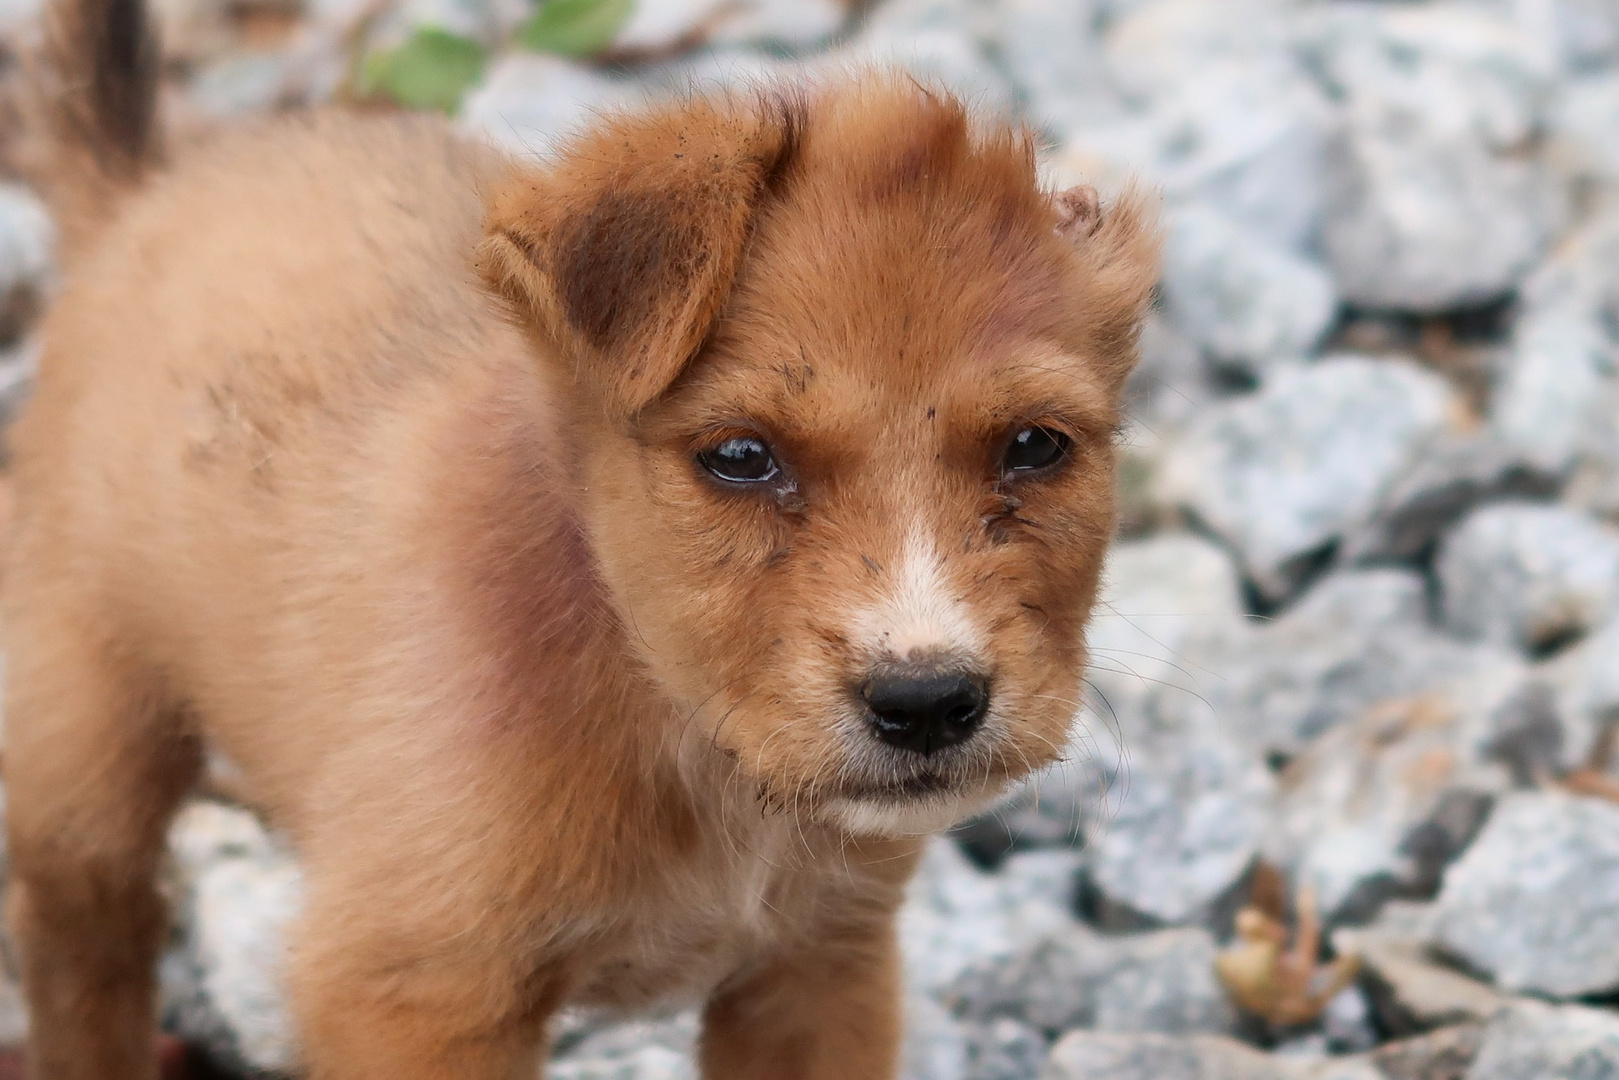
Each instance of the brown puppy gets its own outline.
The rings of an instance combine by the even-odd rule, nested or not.
[[[1153,271],[1155,237],[1135,200],[1100,210],[1090,192],[1041,193],[1027,135],[972,124],[958,103],[901,79],[865,76],[790,95],[698,100],[605,121],[542,168],[520,169],[458,142],[433,120],[301,116],[162,160],[138,0],[84,0],[63,19],[68,90],[55,96],[59,195],[70,243],[67,288],[49,319],[38,391],[16,433],[17,510],[3,579],[12,922],[24,955],[36,1078],[154,1077],[152,967],[165,919],[152,879],[168,821],[211,749],[235,764],[256,804],[296,839],[308,877],[288,973],[307,1067],[319,1079],[505,1078],[531,1075],[550,1013],[566,1001],[629,1009],[682,999],[707,1001],[702,1068],[710,1078],[882,1078],[895,1072],[899,983],[893,917],[923,834],[973,809],[1063,747],[1084,660],[1083,630],[1113,522],[1111,433]]]

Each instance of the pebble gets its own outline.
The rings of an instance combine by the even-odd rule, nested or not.
[[[1607,0],[1484,0],[1484,5],[1510,18],[1528,34],[1540,40],[1552,51],[1563,70],[1577,73],[1619,61],[1619,11]]]
[[[1005,0],[997,6],[990,32],[1024,101],[1030,118],[1058,137],[1064,137],[1081,118],[1093,120],[1098,112],[1120,112],[1125,107],[1105,70],[1099,34],[1101,12],[1095,0]]]
[[[1167,534],[1139,543],[1117,545],[1109,559],[1102,601],[1090,631],[1092,707],[1083,715],[1064,770],[1041,788],[1050,794],[1050,813],[1082,822],[1088,851],[1086,881],[1097,919],[1114,930],[1222,922],[1256,852],[1273,784],[1257,750],[1241,739],[1211,704],[1221,668],[1218,658],[1250,631],[1243,616],[1235,571],[1228,556],[1215,545],[1188,535]]]
[[[593,110],[625,104],[631,99],[629,90],[603,74],[570,60],[538,53],[513,52],[495,61],[481,85],[463,103],[458,122],[468,134],[485,139],[517,157],[540,158],[558,139],[589,119]]]
[[[1065,905],[1053,897],[1049,889],[1033,888],[1017,876],[1006,878],[984,872],[972,864],[952,842],[942,839],[930,843],[899,919],[899,933],[910,986],[920,992],[939,992],[975,963],[1014,952],[1022,945],[1073,921]]]
[[[1333,279],[1321,265],[1278,246],[1208,206],[1186,206],[1173,215],[1165,249],[1161,289],[1166,311],[1175,324],[1214,359],[1252,377],[1278,363],[1298,360],[1310,352],[1332,324],[1338,305]]]
[[[1438,901],[1437,945],[1506,990],[1566,998],[1619,991],[1619,951],[1612,946],[1619,937],[1619,805],[1550,791],[1513,794],[1502,800],[1469,850],[1447,871]]]
[[[1002,1017],[979,1024],[967,1024],[969,1035],[967,1061],[961,1080],[1027,1080],[1037,1074],[1048,1052],[1048,1043],[1043,1034],[1032,1027],[1007,1017]]]
[[[1469,1023],[1449,1026],[1421,1035],[1388,1043],[1370,1055],[1370,1060],[1388,1080],[1463,1080],[1477,1055],[1483,1036],[1483,1023]]]
[[[1295,29],[1287,5],[1261,0],[1211,4],[1196,0],[1152,0],[1120,10],[1108,23],[1102,42],[1107,74],[1126,100],[1124,109],[1109,100],[1087,102],[1058,121],[1066,152],[1082,171],[1136,172],[1161,188],[1172,203],[1201,202],[1217,207],[1284,250],[1304,255],[1316,242],[1325,208],[1327,172],[1336,114],[1287,43]]]
[[[1389,488],[1445,429],[1455,407],[1450,391],[1439,377],[1407,363],[1339,355],[1309,366],[1279,368],[1256,393],[1212,407],[1169,449],[1159,481],[1161,500],[1184,508],[1233,548],[1260,594],[1273,601],[1286,597],[1343,535],[1372,514]]]
[[[1607,619],[1619,603],[1619,530],[1577,511],[1553,504],[1500,503],[1475,510],[1446,536],[1435,559],[1444,625],[1460,637],[1523,649],[1527,653],[1544,652],[1578,638]]]
[[[0,182],[0,346],[13,345],[44,306],[54,268],[55,228],[42,202],[29,188],[19,183]]]
[[[1458,2],[1418,5],[1339,6],[1316,44],[1323,77],[1344,104],[1345,127],[1336,154],[1323,242],[1342,294],[1362,307],[1433,311],[1479,303],[1508,292],[1532,269],[1562,223],[1564,207],[1555,178],[1538,160],[1516,153],[1537,131],[1556,72],[1552,58],[1534,47],[1511,22]]]
[[[215,803],[196,802],[181,813],[170,830],[170,847],[175,857],[184,932],[161,966],[166,1022],[173,1030],[205,1047],[213,1057],[229,1065],[271,1072],[289,1069],[297,1060],[297,1043],[281,983],[286,925],[302,906],[302,877],[291,855],[248,811]]]
[[[1363,978],[1380,1025],[1391,1033],[1410,1035],[1452,1025],[1485,1022],[1495,1015],[1508,999],[1487,984],[1435,958],[1426,934],[1385,928],[1381,921],[1363,929],[1340,928],[1331,939],[1339,954],[1352,953],[1360,959]]]
[[[1560,87],[1549,114],[1548,127],[1561,165],[1573,176],[1598,183],[1619,183],[1619,144],[1614,143],[1613,132],[1619,129],[1619,73],[1603,72],[1571,80]]]
[[[614,39],[614,48],[628,53],[659,54],[699,44],[729,45],[763,43],[785,48],[812,48],[824,43],[842,28],[848,9],[836,0],[638,0],[630,17]]]
[[[1599,737],[1619,716],[1619,622],[1611,622],[1541,668],[1541,674],[1557,699],[1554,710],[1558,719],[1557,742],[1549,770],[1559,772],[1593,764],[1600,769],[1611,768],[1616,762],[1591,762],[1593,751],[1597,750]]]
[[[596,1025],[564,1051],[554,1056],[545,1071],[546,1080],[696,1080],[697,1074],[693,1059],[698,1023],[695,1015],[687,1013],[667,1018]]]
[[[1605,1080],[1619,1075],[1619,1016],[1610,1011],[1573,1006],[1558,1007],[1530,1001],[1518,1001],[1498,1015],[1487,1028],[1477,1056],[1467,1074],[1467,1080]]]
[[[993,59],[981,8],[971,0],[889,0],[873,8],[858,38],[848,44],[840,59],[846,63],[897,64],[924,82],[934,81],[984,108],[1005,113],[1013,107],[1016,91]]]
[[[1382,700],[1418,690],[1438,674],[1466,664],[1465,652],[1426,632],[1427,585],[1419,574],[1396,566],[1347,570],[1329,574],[1278,615],[1260,623],[1242,639],[1233,640],[1211,685],[1216,714],[1240,725],[1244,737],[1267,754],[1290,759],[1324,732]]]
[[[1352,1058],[1334,1061],[1268,1055],[1226,1036],[1176,1036],[1075,1031],[1062,1038],[1052,1049],[1039,1080],[1388,1080],[1367,1061]]]
[[[1390,897],[1433,895],[1445,866],[1469,844],[1499,795],[1512,786],[1508,768],[1484,758],[1490,716],[1461,703],[1494,673],[1486,665],[1447,696],[1438,689],[1387,701],[1328,731],[1289,764],[1281,777],[1275,813],[1265,849],[1268,859],[1287,870],[1296,887],[1314,888],[1321,912],[1329,922],[1366,922]],[[1501,702],[1513,691],[1515,674],[1510,666],[1491,696]]]
[[[1348,533],[1338,553],[1343,562],[1366,564],[1426,562],[1442,536],[1471,509],[1484,503],[1514,498],[1546,498],[1554,495],[1559,485],[1553,469],[1542,467],[1547,456],[1517,440],[1489,430],[1445,431],[1410,468],[1395,480],[1370,518]]]
[[[1614,342],[1607,331],[1604,314],[1567,301],[1533,308],[1520,317],[1514,330],[1513,355],[1493,392],[1489,429],[1503,444],[1516,452],[1528,466],[1544,474],[1565,475],[1575,464],[1596,429],[1607,421],[1605,390],[1619,363]]]
[[[1087,829],[1086,903],[1099,924],[1114,931],[1184,924],[1226,928],[1238,903],[1244,881],[1261,847],[1275,780],[1257,752],[1205,717],[1186,726],[1170,722],[1130,733],[1125,739],[1126,752],[1114,754],[1107,743],[1100,745],[1096,765],[1112,804]]]
[[[1128,935],[1101,935],[1078,923],[1049,935],[1017,954],[976,965],[953,983],[946,994],[958,1016],[981,1025],[1007,1017],[1053,1037],[1078,1027],[1110,1031],[1151,1031],[1176,1034],[1229,1032],[1235,1025],[1235,1014],[1215,975],[1216,942],[1202,929],[1180,929]]]

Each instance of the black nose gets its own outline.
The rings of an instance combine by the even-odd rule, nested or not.
[[[902,666],[877,673],[862,688],[861,693],[870,710],[872,726],[880,739],[894,746],[926,755],[970,739],[982,723],[989,698],[982,679],[958,671],[934,667]]]

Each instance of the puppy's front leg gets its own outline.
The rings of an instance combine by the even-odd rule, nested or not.
[[[897,1073],[900,1035],[901,970],[892,916],[854,930],[845,930],[775,957],[743,979],[724,987],[707,1005],[701,1051],[704,1080],[890,1080]]]
[[[289,981],[309,1080],[535,1080],[547,1022],[565,992],[561,975],[525,956],[514,927],[500,927],[500,911],[492,903],[476,934],[467,932],[465,917],[405,895],[372,896],[364,903],[353,892],[324,901],[317,886],[294,943]]]

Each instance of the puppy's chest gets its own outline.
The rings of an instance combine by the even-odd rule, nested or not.
[[[766,832],[762,835],[722,839],[716,850],[707,850],[649,873],[612,913],[596,938],[574,998],[578,1003],[615,1009],[641,1009],[659,1005],[672,1006],[698,1002],[724,980],[765,957],[789,939],[813,934],[815,917],[840,891],[826,879],[826,865]]]

